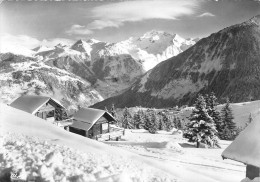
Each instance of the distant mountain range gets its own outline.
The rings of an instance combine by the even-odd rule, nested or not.
[[[65,45],[59,44],[53,47],[40,46],[30,50],[24,51],[25,48],[16,49],[14,52],[21,50],[20,54],[25,53],[25,56],[32,57],[50,66],[65,70],[78,76],[88,82],[105,98],[117,95],[126,89],[148,70],[152,68],[157,64],[166,59],[176,55],[185,50],[189,47],[196,43],[197,39],[187,39],[182,38],[176,34],[171,34],[161,31],[154,31],[154,30],[144,34],[143,36],[135,38],[132,37],[127,40],[116,43],[112,43],[102,42],[94,39],[84,40],[79,40],[72,45]]]
[[[148,70],[152,68],[157,64],[168,58],[175,56],[195,44],[198,39],[186,39],[182,38],[176,34],[171,34],[161,31],[150,31],[140,37],[134,38],[132,37],[124,41],[113,43],[102,42],[94,39],[76,41],[73,45],[67,45],[59,44],[53,47],[40,46],[30,50],[23,47],[18,47],[12,51],[16,54],[8,53],[0,53],[0,65],[2,65],[0,73],[0,82],[2,83],[0,91],[2,101],[8,103],[13,99],[23,94],[36,94],[53,96],[63,101],[64,104],[74,109],[78,106],[87,106],[103,100],[103,99],[120,94],[128,88]]]
[[[159,107],[171,107],[177,105],[188,104],[192,104],[198,93],[208,93],[213,91],[221,99],[228,96],[232,102],[240,102],[260,99],[260,14],[243,23],[231,26],[200,40],[193,46],[178,55],[160,63],[134,83],[132,87],[120,95],[108,99],[94,105],[93,107],[100,107],[109,106],[113,103],[118,107],[132,106]]]

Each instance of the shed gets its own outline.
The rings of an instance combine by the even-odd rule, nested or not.
[[[237,161],[246,164],[246,177],[247,177],[252,180],[253,179],[260,176],[260,123],[260,116],[257,116],[257,117],[253,119],[251,123],[246,127],[244,131],[242,131],[236,139],[223,151],[222,155],[223,159],[229,159]]]
[[[109,113],[103,110],[90,108],[81,108],[80,110],[76,112],[73,116],[73,121],[72,125],[69,126],[69,131],[76,133],[89,138],[106,140],[107,139],[111,139],[113,133],[113,137],[117,137],[122,136],[118,134],[120,133],[118,132],[123,133],[123,129],[118,128],[116,127],[112,127],[111,124],[116,122],[116,119]],[[114,133],[117,132],[117,134]]]
[[[56,100],[50,97],[45,96],[29,95],[25,95],[18,98],[11,103],[10,106],[15,108],[29,113],[37,116],[41,118],[52,122],[56,121],[60,121],[64,119],[64,117],[67,117],[67,114],[63,105]]]

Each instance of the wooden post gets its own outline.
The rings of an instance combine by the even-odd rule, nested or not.
[[[56,121],[55,114],[56,109],[54,109],[54,114],[53,118],[54,116],[54,121]]]
[[[200,146],[200,142],[198,140],[197,142],[197,148],[201,147]]]

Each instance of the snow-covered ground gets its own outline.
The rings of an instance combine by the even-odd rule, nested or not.
[[[173,134],[170,132],[160,132],[157,134],[151,134],[143,130],[127,130],[125,135],[120,142],[105,142],[111,145],[125,149],[145,157],[151,161],[157,162],[160,164],[159,168],[170,173],[183,181],[216,182],[238,182],[245,178],[245,165],[241,163],[230,160],[222,160],[221,154],[223,151],[231,142],[227,141],[220,141],[221,149],[201,148],[195,148],[194,144],[187,142],[187,140],[182,138],[182,134],[177,132]]]
[[[158,134],[151,134],[144,130],[127,130],[121,141],[115,142],[105,142],[105,144],[66,131],[41,119],[19,110],[0,104],[0,140],[4,146],[0,150],[0,178],[7,172],[18,175],[22,179],[37,179],[53,181],[116,181],[120,182],[143,181],[179,181],[188,182],[192,181],[207,182],[238,182],[245,178],[245,165],[231,160],[222,160],[221,155],[222,151],[231,143],[227,141],[220,141],[222,149],[213,149],[195,148],[194,144],[186,142],[188,141],[182,138],[181,133],[160,131]]]
[[[41,119],[19,110],[0,104],[0,134],[1,138],[0,157],[0,181],[4,181],[8,182],[8,176],[12,174],[12,178],[20,177],[21,180],[32,181],[67,181],[84,182],[93,181],[106,182],[115,181],[126,182],[165,181],[177,181],[176,177],[157,168],[155,164],[136,154],[107,145],[66,131]]]

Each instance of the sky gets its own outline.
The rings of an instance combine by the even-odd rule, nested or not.
[[[117,0],[67,1],[69,0],[56,2],[54,0],[45,2],[24,0],[14,1],[5,1],[0,4],[0,40],[1,46],[9,44],[17,44],[29,48],[33,48],[41,44],[51,46],[60,43],[72,44],[75,40],[93,38],[101,41],[112,42],[116,42],[128,39],[130,37],[140,37],[146,32],[153,30],[159,30],[177,34],[185,38],[200,38],[209,36],[210,34],[218,31],[228,26],[243,22],[260,13],[260,0],[130,0],[126,1],[122,0]]]

